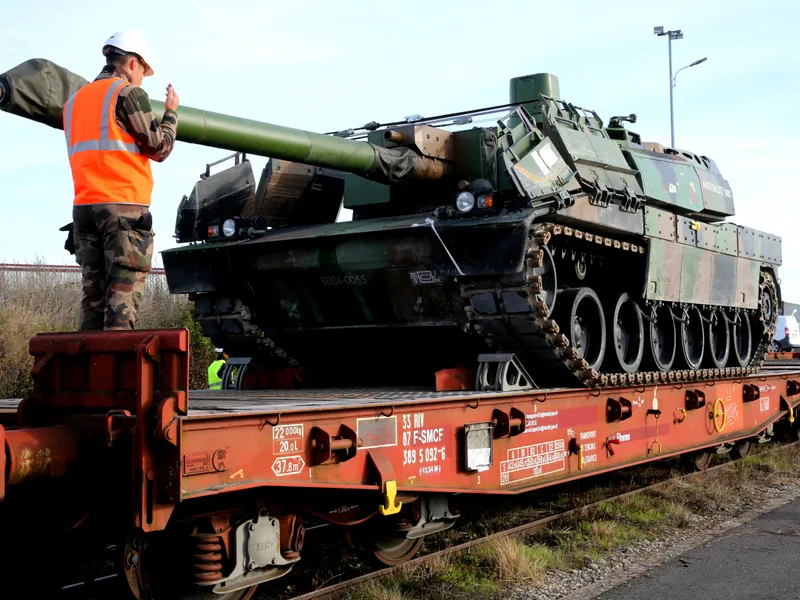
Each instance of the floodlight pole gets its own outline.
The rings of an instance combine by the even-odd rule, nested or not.
[[[674,30],[664,31],[664,27],[658,26],[660,27],[654,27],[654,33],[659,36],[667,35],[668,39],[669,65],[669,81],[670,103],[670,119],[671,141],[671,145],[674,149],[675,144],[674,131],[674,119],[673,96],[673,84],[672,61],[671,43],[673,39],[682,39],[683,35],[681,30]]]
[[[672,59],[671,44],[673,37],[671,32],[669,32],[668,39],[669,67],[669,78],[670,83],[669,87],[670,99],[670,119],[671,141],[671,147],[675,149],[674,120],[673,95],[673,88]]]

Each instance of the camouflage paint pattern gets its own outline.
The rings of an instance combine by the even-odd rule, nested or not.
[[[675,302],[680,301],[682,254],[683,247],[675,243],[659,239],[651,239],[649,248],[645,298],[653,300],[671,301]]]
[[[782,261],[781,239],[777,236],[772,235],[746,227],[738,226],[737,228],[739,255],[748,258],[759,260],[773,264],[781,265]]]
[[[510,171],[529,199],[534,200],[542,196],[551,195],[566,187],[564,183],[569,177],[571,171],[548,137],[544,138],[538,145],[523,156],[513,166],[509,165]],[[573,187],[577,188],[577,182],[572,181]]]
[[[705,212],[711,213],[721,216],[733,216],[735,213],[734,209],[732,192],[729,183],[724,179],[698,167],[696,171],[700,179],[700,183],[704,208]]]
[[[714,275],[712,271],[714,253],[693,247],[683,247],[681,251],[681,258],[680,301],[704,304],[709,304],[712,285]],[[730,282],[723,282],[724,286]]]
[[[687,214],[707,215],[711,217],[734,216],[733,196],[728,182],[719,174],[712,160],[683,151],[659,152],[628,144],[622,150],[628,157],[631,164],[638,170],[642,188],[648,202],[658,205],[676,208]]]
[[[648,202],[673,207],[677,207],[689,212],[699,212],[704,209],[703,200],[701,195],[700,180],[692,166],[663,153],[634,149],[630,149],[630,155],[640,174],[643,190]]]
[[[756,265],[755,275],[751,274],[737,282],[737,270],[740,260],[733,256],[717,253],[712,255],[712,263],[711,268],[714,278],[710,291],[709,304],[719,306],[737,306],[737,288],[730,283],[734,282],[749,289],[751,285],[756,285],[758,281],[758,265]]]
[[[73,207],[73,219],[76,253],[76,261],[82,268],[82,295],[78,323],[78,330],[113,330],[134,328],[144,291],[146,273],[150,271],[153,249],[153,237],[151,216],[147,207],[117,204],[99,204]]]
[[[547,217],[554,222],[574,226],[584,226],[590,222],[594,228],[608,232],[622,232],[641,235],[645,232],[641,208],[638,212],[633,213],[622,210],[618,204],[611,204],[607,206],[600,206],[590,203],[585,196],[577,200],[574,205]]]
[[[668,211],[644,205],[644,232],[646,236],[674,242],[676,239],[676,215]]]
[[[661,208],[645,205],[644,210],[645,235],[650,237],[645,295],[646,299],[755,309],[758,300],[759,272],[762,264],[779,266],[782,261],[781,238],[732,223],[703,223],[686,216],[676,215]]]
[[[755,308],[758,304],[759,284],[760,262],[739,258],[737,261],[736,284],[736,300],[734,306],[749,308]]]
[[[646,299],[653,300],[744,308],[756,308],[760,266],[759,262],[653,238],[650,243],[650,250],[648,263]]]
[[[697,237],[696,228],[699,227],[699,223],[691,219],[677,215],[676,218],[676,240],[679,244],[693,246],[693,247],[697,246]]]
[[[710,224],[700,223],[697,232],[697,246],[709,250],[732,256],[738,256],[737,230],[738,226],[731,224],[714,225]]]
[[[569,165],[575,169],[583,179],[589,182],[599,182],[611,190],[621,191],[627,188],[638,196],[642,196],[642,191],[635,172],[627,162],[617,142],[609,138],[599,119],[587,115],[587,111],[546,99],[542,106],[543,121],[542,128],[545,135],[551,139],[562,154]]]
[[[758,299],[759,271],[762,264],[781,265],[780,239],[749,228],[727,224],[719,226],[694,222],[687,218],[678,216],[676,220],[676,243],[663,239],[651,239],[648,260],[647,299],[748,308],[756,308]],[[656,213],[650,209],[650,221],[655,222]],[[737,244],[731,249],[735,235]]]

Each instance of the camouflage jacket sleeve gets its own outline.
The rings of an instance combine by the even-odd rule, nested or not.
[[[178,119],[177,113],[170,109],[166,109],[160,125],[153,113],[148,95],[141,87],[131,85],[124,87],[120,94],[117,109],[117,119],[121,121],[128,133],[132,136],[142,152],[154,161],[161,162],[167,158],[173,149],[176,138]]]

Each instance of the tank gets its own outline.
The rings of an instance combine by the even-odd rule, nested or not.
[[[515,381],[512,370],[541,387],[626,385],[694,381],[752,373],[761,367],[774,333],[781,298],[777,270],[781,263],[781,238],[735,224],[732,190],[712,159],[699,153],[644,141],[632,129],[637,115],[613,116],[605,123],[597,113],[561,99],[558,77],[543,73],[511,79],[509,104],[425,119],[417,116],[390,124],[375,123],[324,135],[180,107],[180,140],[236,151],[231,165],[208,165],[178,210],[174,234],[180,245],[161,253],[171,293],[191,295],[203,332],[237,361],[265,377],[288,371],[298,381],[328,386],[432,383],[436,371],[457,367],[479,371],[478,386],[504,389]],[[271,157],[257,182],[247,153]],[[336,222],[340,207],[352,210],[353,221]]]

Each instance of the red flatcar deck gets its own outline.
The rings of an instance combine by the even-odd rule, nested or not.
[[[520,392],[433,392],[416,389],[358,388],[326,390],[186,391],[188,341],[183,331],[169,331],[119,334],[44,334],[32,339],[37,387],[22,409],[24,423],[47,411],[60,416],[70,412],[105,414],[108,438],[124,436],[126,431],[153,432],[156,439],[140,438],[138,450],[155,483],[178,491],[175,501],[262,487],[307,487],[384,491],[388,481],[399,490],[492,493],[515,493],[658,458],[760,437],[781,417],[793,416],[800,401],[800,371],[774,364],[762,373],[737,379],[608,389],[542,389]],[[13,412],[18,400],[0,402],[6,413]],[[10,448],[12,464],[21,447]],[[15,437],[13,428],[5,433],[10,440]]]

